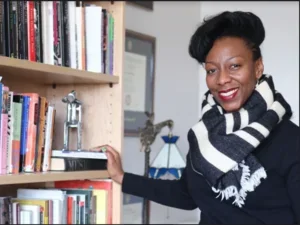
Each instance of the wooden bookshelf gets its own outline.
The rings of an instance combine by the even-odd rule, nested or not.
[[[96,4],[108,10],[114,16],[114,54],[113,52],[114,75],[101,74],[59,66],[57,66],[0,56],[0,76],[3,78],[1,82],[15,92],[35,92],[45,97],[56,109],[53,149],[62,149],[63,143],[63,126],[66,116],[66,105],[62,102],[62,98],[71,91],[75,90],[77,94],[77,98],[83,102],[83,111],[82,120],[83,124],[82,137],[82,144],[84,149],[89,149],[96,146],[107,144],[111,145],[122,154],[123,144],[123,92],[123,82],[122,78],[123,72],[123,61],[125,37],[124,15],[125,9],[125,2],[119,1],[93,1],[92,4]],[[54,181],[85,179],[93,179],[108,178],[108,171],[81,171],[79,172],[58,172],[32,173],[0,176],[0,194],[9,193],[16,190],[19,187],[23,187],[30,184],[37,187],[51,187]],[[113,200],[112,204],[113,212],[113,224],[122,224],[122,199],[121,185],[113,182]],[[70,137],[70,148],[76,148],[75,143]]]
[[[4,175],[0,175],[0,185],[15,184],[25,184],[34,183],[49,182],[58,181],[79,179],[105,179],[109,178],[107,171],[78,171],[74,172],[55,172],[33,173],[28,173]]]
[[[67,67],[50,65],[42,63],[27,61],[29,60],[24,60],[0,56],[0,67],[1,75],[4,80],[29,80],[33,83],[38,84],[100,84],[118,83],[120,77],[116,76],[79,70]]]

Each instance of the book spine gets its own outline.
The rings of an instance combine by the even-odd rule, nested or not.
[[[9,41],[10,39],[9,44],[9,57],[15,58],[14,57],[14,49],[15,51],[14,46],[15,48],[14,43],[15,36],[14,27],[14,17],[13,6],[13,2],[11,1],[8,2],[9,22]]]
[[[50,167],[50,163],[52,147],[52,133],[53,121],[54,107],[49,105],[48,108],[46,120],[46,125],[45,138],[45,142],[44,153],[43,158],[42,171],[45,172],[49,171]]]
[[[18,14],[17,5],[17,1],[12,1],[11,4],[12,4],[11,13],[11,20],[12,44],[12,48],[11,57],[14,58],[18,58]]]
[[[35,118],[36,128],[35,133],[36,131],[36,136],[34,142],[35,140],[35,147],[34,152],[35,150],[34,157],[34,166],[33,164],[34,169],[32,170],[36,171],[38,157],[39,155],[39,144],[40,128],[41,124],[40,117],[41,101],[41,97],[39,95],[38,97],[38,102],[35,108]]]
[[[63,29],[64,31],[63,14],[63,1],[57,1],[57,16],[58,21],[57,25],[58,31],[58,50],[60,59],[59,60],[60,64],[58,65],[63,66],[65,64],[64,51],[64,45],[63,47],[64,40],[64,36]]]
[[[82,54],[83,56],[82,50],[83,52],[82,45],[82,11],[82,7],[80,6],[76,6],[76,15],[75,19],[76,19],[75,25],[76,23],[75,30],[76,28],[75,32],[76,38],[75,36],[76,46],[76,68],[82,70]]]
[[[4,18],[5,24],[5,42],[6,56],[9,57],[10,57],[10,48],[11,50],[10,43],[10,2],[8,1],[4,1],[4,9],[5,7],[4,11],[5,15],[4,14],[5,20]]]
[[[6,27],[5,20],[5,6],[4,1],[0,1],[0,55],[5,56],[6,56],[5,39],[6,39],[5,36],[5,25]]]
[[[12,150],[13,132],[13,119],[14,121],[13,113],[14,111],[13,106],[13,98],[14,92],[10,91],[9,90],[8,97],[8,122],[7,131],[8,135],[7,146],[7,174],[12,173]]]
[[[23,97],[20,95],[14,95],[13,98],[13,132],[12,151],[12,169],[11,174],[15,174],[19,173],[20,162],[21,134],[22,117],[22,113]]]
[[[28,36],[28,60],[32,61],[36,61],[36,50],[35,37],[34,18],[34,1],[27,1],[27,20],[28,24],[27,28]]]
[[[102,54],[103,58],[102,59],[102,63],[103,73],[105,73],[107,72],[106,68],[107,48],[107,20],[107,11],[106,9],[102,9],[102,22],[103,20],[102,29]]]
[[[43,155],[42,153],[44,149],[44,145],[45,129],[46,108],[47,106],[46,99],[45,97],[41,97],[40,103],[39,122],[38,134],[37,141],[38,139],[37,146],[37,153],[36,162],[36,166],[35,170],[38,172],[42,171],[41,170],[42,160]]]
[[[78,68],[77,67],[76,60],[76,21],[76,3],[73,1],[68,1],[68,13],[69,19],[68,17],[69,25],[69,44],[68,49],[69,47],[70,61],[70,67],[74,69]]]
[[[73,158],[58,158],[59,159],[63,160],[65,168],[64,171],[75,171],[94,170],[106,170],[107,168],[106,166],[107,160],[95,159],[74,158]],[[51,169],[54,170],[55,170],[55,163],[53,163],[51,162]],[[55,162],[55,160],[58,159],[54,157],[53,156],[50,160]]]
[[[7,172],[7,164],[8,166],[7,157],[8,151],[7,147],[8,135],[8,100],[9,90],[7,86],[5,86],[3,87],[2,98],[2,106],[1,125],[2,138],[1,149],[1,161],[2,159],[1,168],[1,174],[6,174]]]
[[[41,7],[41,2],[37,1],[35,1],[34,4],[34,11],[35,9],[34,18],[34,26],[35,34],[34,32],[35,42],[35,52],[36,62],[43,62],[42,48],[42,44],[41,37],[42,33],[40,32],[42,27],[41,22],[41,10],[40,5]]]
[[[24,36],[23,37],[24,32],[23,30],[24,30],[23,26],[24,26],[23,22],[24,14],[24,2],[22,1],[18,1],[17,4],[17,31],[18,53],[18,58],[21,59],[25,59],[24,44],[24,40],[23,42]]]
[[[23,44],[22,42],[23,49],[24,59],[28,60],[28,51],[29,47],[28,42],[29,44],[28,38],[29,40],[28,34],[29,36],[28,27],[29,26],[28,19],[28,3],[27,1],[23,1],[23,13],[22,26],[23,40]]]
[[[85,11],[85,7],[81,7],[81,35],[80,33],[81,39],[81,49],[82,70],[86,70],[86,28]]]
[[[22,116],[21,133],[20,152],[20,159],[19,172],[24,172],[25,161],[25,157],[27,149],[26,150],[27,143],[27,139],[28,131],[27,133],[28,128],[28,124],[29,106],[29,97],[27,96],[23,96],[22,112]]]
[[[28,119],[27,140],[25,158],[24,168],[24,172],[34,172],[35,164],[35,156],[36,146],[37,128],[38,112],[38,108],[39,96],[36,94],[23,94],[28,96],[29,98],[29,110]]]
[[[69,5],[68,7],[69,2],[67,1],[63,1],[62,3],[61,1],[62,7],[62,28],[63,46],[62,44],[63,54],[64,63],[63,65],[67,67],[70,67],[70,48],[69,50],[70,42],[70,38],[69,19]]]

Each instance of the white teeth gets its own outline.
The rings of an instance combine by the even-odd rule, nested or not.
[[[221,96],[225,96],[225,97],[229,96],[233,94],[237,91],[237,88],[228,92],[224,92],[220,93]]]

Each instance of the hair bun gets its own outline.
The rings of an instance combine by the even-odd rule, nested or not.
[[[254,14],[250,12],[245,12],[237,11],[232,13],[228,12],[227,13],[227,18],[225,15],[225,20],[227,19],[227,24],[232,30],[239,30],[244,36],[246,38],[258,47],[261,45],[265,38],[265,30],[262,22],[260,18]]]
[[[250,12],[246,12],[238,11],[232,12],[226,11],[217,15],[204,20],[200,27],[196,30],[191,39],[189,48],[189,52],[191,56],[199,61],[200,63],[205,61],[206,56],[213,45],[214,41],[219,38],[224,36],[228,36],[239,37],[243,38],[257,48],[261,45],[265,38],[265,30],[262,22],[260,18],[254,14]]]

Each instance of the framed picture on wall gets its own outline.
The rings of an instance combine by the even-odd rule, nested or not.
[[[155,37],[140,33],[130,30],[126,30],[124,64],[124,86],[123,91],[124,95],[124,132],[125,136],[139,136],[139,129],[145,127],[145,123],[147,119],[145,112],[153,113],[154,109],[154,91],[155,69],[155,49],[156,41]]]
[[[153,1],[127,1],[127,3],[131,4],[144,9],[146,10],[153,11]]]

